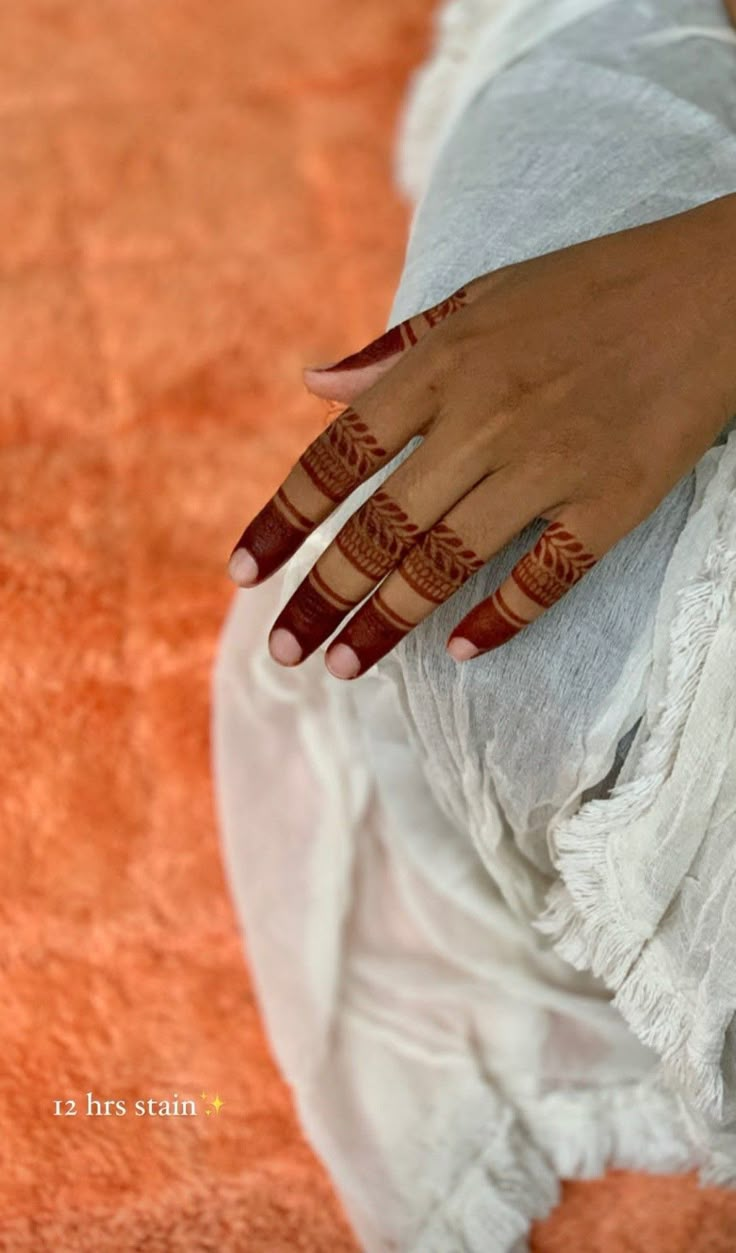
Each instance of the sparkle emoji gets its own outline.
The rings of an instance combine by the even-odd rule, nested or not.
[[[219,1094],[216,1094],[213,1100],[209,1101],[210,1108],[205,1109],[205,1115],[209,1116],[213,1109],[217,1116],[225,1103],[219,1098]],[[203,1100],[208,1101],[207,1094],[203,1092],[201,1095]]]

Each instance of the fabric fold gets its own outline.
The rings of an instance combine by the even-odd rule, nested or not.
[[[736,782],[736,437],[732,432],[719,455],[710,452],[696,471],[705,479],[694,525],[686,528],[670,560],[656,633],[659,670],[649,689],[646,713],[621,774],[608,799],[589,801],[550,832],[561,880],[550,887],[545,910],[533,926],[552,939],[557,952],[578,969],[591,969],[615,992],[614,1004],[643,1041],[659,1053],[670,1076],[703,1113],[721,1123],[736,1118],[736,1089],[732,1063],[736,981],[734,973]],[[671,621],[663,622],[673,587],[678,587]]]

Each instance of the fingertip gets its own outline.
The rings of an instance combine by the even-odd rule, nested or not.
[[[259,572],[256,560],[246,548],[238,546],[233,552],[228,562],[228,573],[233,582],[242,587],[248,587],[255,583],[258,578]]]
[[[461,662],[468,660],[480,654],[480,648],[467,638],[458,636],[450,639],[447,645],[447,651],[456,661]]]
[[[352,648],[346,644],[339,642],[332,645],[326,654],[325,661],[328,670],[334,677],[345,680],[355,678],[360,673],[361,667],[360,659]]]
[[[269,651],[273,660],[284,666],[295,666],[302,660],[304,650],[294,634],[285,628],[277,627],[271,633],[268,643]]]

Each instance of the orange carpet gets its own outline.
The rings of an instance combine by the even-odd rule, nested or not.
[[[300,385],[300,365],[354,349],[382,329],[403,254],[407,214],[390,185],[390,135],[409,70],[427,48],[429,0],[35,0],[5,0],[0,9],[0,565],[2,596],[0,799],[3,842],[0,1154],[0,1250],[95,1253],[345,1253],[356,1248],[328,1181],[304,1142],[259,1024],[220,863],[208,771],[208,678],[217,635],[232,592],[223,572],[230,544],[325,416]],[[534,1253],[727,1253],[736,1243],[736,1194],[697,1190],[692,1181],[619,1175],[567,1187],[560,1211],[534,1232]],[[136,1114],[135,1102],[192,1100],[197,1115],[149,1113]]]

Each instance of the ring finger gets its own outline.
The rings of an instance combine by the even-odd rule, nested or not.
[[[328,650],[325,663],[336,678],[356,678],[372,666],[442,603],[448,599],[497,552],[535,518],[550,515],[548,486],[545,494],[543,482],[525,485],[521,483],[518,469],[507,468],[486,477],[411,547],[401,562],[372,597],[350,620]]]
[[[449,427],[432,429],[427,438],[349,519],[306,576],[276,619],[269,637],[270,654],[282,664],[293,665],[305,659],[337,629],[345,616],[370,594],[392,569],[398,565],[428,530],[488,473],[471,445],[458,444]]]

